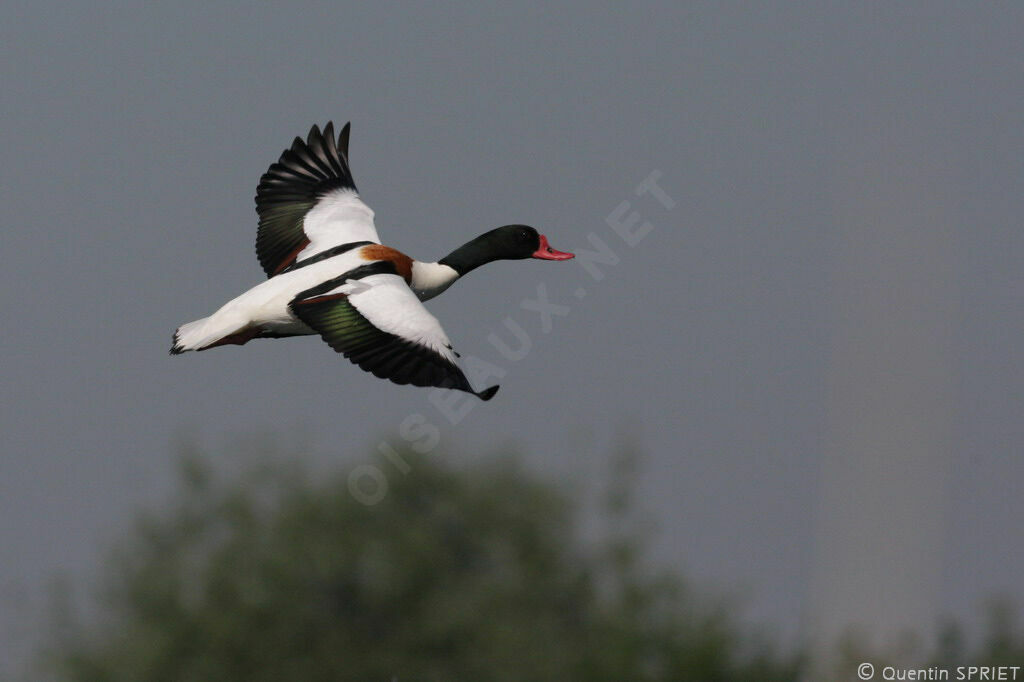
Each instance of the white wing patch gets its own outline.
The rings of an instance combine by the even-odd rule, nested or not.
[[[417,343],[436,352],[454,364],[456,360],[451,344],[439,321],[426,309],[400,276],[391,274],[376,274],[357,280],[350,280],[336,289],[337,293],[346,293],[352,306],[378,329]]]
[[[307,212],[303,219],[303,231],[310,242],[297,256],[296,263],[333,247],[352,242],[365,241],[380,243],[374,223],[374,212],[349,188],[333,190],[319,199],[315,206]]]

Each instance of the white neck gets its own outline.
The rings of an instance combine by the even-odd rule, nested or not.
[[[414,260],[412,268],[412,274],[410,286],[421,301],[427,300],[441,294],[459,278],[458,272],[450,266],[437,263],[426,263]]]

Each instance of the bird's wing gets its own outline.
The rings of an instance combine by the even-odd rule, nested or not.
[[[383,261],[364,266],[301,293],[289,305],[297,317],[314,330],[334,349],[365,370],[395,383],[450,388],[466,391],[487,401],[499,388],[494,386],[480,392],[474,391],[463,373],[455,363],[456,355],[440,323],[423,305],[390,263]]]
[[[291,265],[334,247],[354,242],[380,243],[373,219],[375,214],[358,196],[348,161],[348,143],[350,124],[346,124],[335,141],[333,123],[329,122],[322,131],[314,124],[305,141],[298,137],[261,178],[255,199],[259,222],[256,246],[257,256],[268,277],[272,277]]]

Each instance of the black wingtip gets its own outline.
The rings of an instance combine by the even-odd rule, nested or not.
[[[339,150],[344,156],[347,162],[349,153],[348,151],[351,122],[347,122],[339,134],[337,146]]]
[[[495,385],[491,387],[480,392],[475,394],[482,400],[486,401],[490,400],[497,392],[501,385]]]
[[[313,124],[307,136],[306,143],[307,146],[312,146],[318,142],[322,137],[320,129],[317,124]]]
[[[295,137],[290,148],[284,150],[278,159],[260,179],[255,199],[259,222],[256,245],[258,260],[269,278],[277,274],[280,270],[290,264],[289,257],[293,257],[307,238],[303,229],[303,217],[320,198],[337,189],[357,190],[347,162],[347,126],[341,137],[340,146],[335,144],[332,125],[330,121],[322,130],[317,124],[312,125],[305,141],[300,137]]]

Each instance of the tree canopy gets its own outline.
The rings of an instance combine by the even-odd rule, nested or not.
[[[510,456],[456,469],[443,456],[406,454],[408,473],[391,475],[386,496],[369,506],[352,496],[345,473],[317,478],[289,465],[262,466],[239,476],[216,476],[200,456],[184,458],[180,487],[169,507],[146,514],[109,563],[98,618],[70,630],[49,653],[58,678],[83,682],[120,681],[443,680],[702,680],[796,680],[798,663],[760,644],[729,617],[725,608],[698,597],[676,578],[643,567],[643,543],[633,534],[612,532],[596,543],[581,540],[579,503],[556,484],[531,475]],[[606,508],[614,517],[628,513],[621,493]]]

